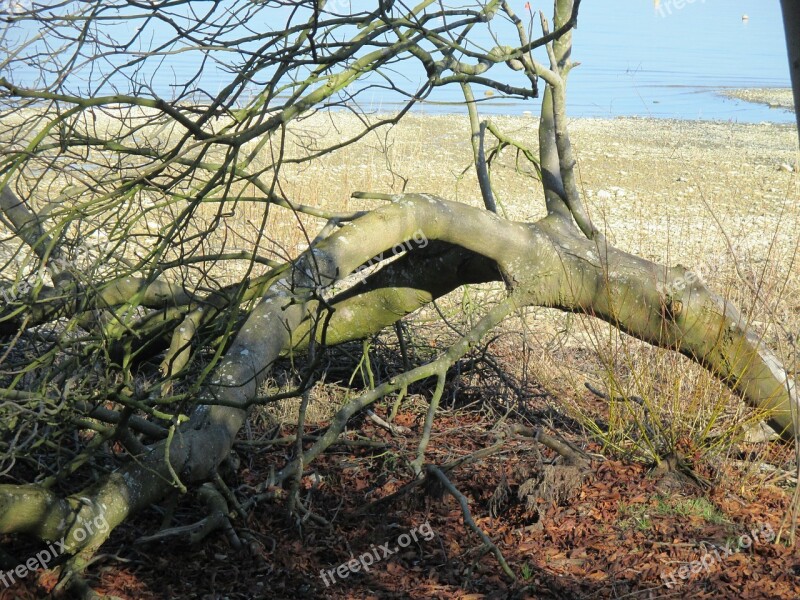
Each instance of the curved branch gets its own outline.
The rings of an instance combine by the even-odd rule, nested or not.
[[[84,519],[101,515],[110,527],[92,538],[73,560],[77,568],[125,517],[159,500],[173,487],[176,474],[183,485],[209,480],[228,452],[271,365],[283,351],[294,346],[303,321],[315,317],[314,303],[331,284],[349,275],[364,262],[421,231],[426,238],[461,248],[461,252],[476,253],[501,275],[513,291],[507,300],[490,310],[480,323],[436,360],[387,381],[342,408],[327,431],[302,457],[306,465],[338,439],[338,433],[353,414],[381,397],[419,379],[440,373],[444,365],[465,353],[509,313],[524,305],[547,306],[594,315],[649,343],[680,352],[700,363],[753,405],[769,410],[771,419],[787,438],[795,431],[793,417],[799,407],[794,386],[779,363],[733,307],[687,275],[685,268],[665,269],[656,264],[607,246],[598,251],[596,242],[579,235],[571,225],[549,217],[533,225],[505,221],[487,211],[423,194],[396,197],[394,202],[349,223],[300,256],[289,271],[271,283],[264,298],[255,307],[203,387],[192,391],[199,403],[188,424],[175,428],[166,464],[164,441],[154,444],[144,456],[76,496],[87,500],[70,508]],[[453,261],[458,251],[448,250],[424,265],[428,272],[439,276],[443,258]],[[32,528],[35,519],[21,520],[0,520],[0,532]],[[400,285],[413,290],[414,273],[394,271]],[[20,496],[20,487],[10,485],[0,490],[11,498]],[[378,277],[368,284],[385,298],[393,293],[391,287],[374,288]],[[298,464],[290,462],[277,477],[288,479]],[[43,509],[57,499],[44,492]],[[382,327],[391,311],[383,319],[372,322],[373,329]],[[68,505],[57,504],[59,515]]]
[[[461,86],[467,105],[471,130],[471,143],[473,151],[473,160],[476,170],[478,182],[486,209],[497,214],[497,207],[491,183],[490,174],[487,165],[484,146],[486,123],[479,120],[475,98],[470,83],[462,82]]]

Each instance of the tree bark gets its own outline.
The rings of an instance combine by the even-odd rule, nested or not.
[[[516,305],[537,305],[590,314],[650,344],[678,351],[701,364],[752,405],[771,411],[771,421],[785,437],[794,434],[793,415],[797,409],[795,389],[781,365],[732,306],[706,288],[682,267],[668,268],[582,237],[573,225],[552,216],[534,224],[508,222],[489,212],[424,194],[399,197],[397,201],[350,223],[301,256],[290,273],[275,282],[244,323],[201,395],[194,415],[165,440],[153,445],[145,456],[109,476],[106,480],[63,501],[36,487],[0,486],[5,515],[19,515],[0,519],[0,533],[27,531],[49,541],[70,530],[65,512],[85,520],[103,516],[109,527],[72,548],[80,551],[73,562],[76,569],[96,550],[113,528],[135,512],[160,500],[173,488],[207,480],[225,458],[272,363],[286,350],[301,344],[305,323],[319,308],[314,297],[376,255],[410,239],[419,231],[437,243],[427,255],[423,274],[409,274],[408,265],[422,256],[407,255],[405,264],[378,273],[351,293],[341,295],[334,303],[326,343],[343,341],[371,334],[466,281],[502,279],[510,286]],[[365,400],[366,404],[381,397],[378,391]],[[31,504],[29,491],[41,500]]]
[[[537,65],[536,70],[549,84],[544,94],[539,135],[543,180],[548,216],[534,224],[509,222],[490,212],[425,194],[397,195],[390,204],[353,220],[302,254],[295,262],[265,280],[266,294],[251,311],[207,381],[197,392],[196,408],[189,417],[176,416],[165,437],[149,447],[146,453],[96,484],[64,499],[39,486],[0,485],[0,533],[28,533],[48,542],[66,538],[71,570],[80,570],[114,528],[132,514],[159,501],[171,491],[210,479],[227,456],[275,359],[309,344],[312,335],[327,345],[370,336],[435,299],[467,283],[503,281],[510,297],[491,309],[481,322],[436,360],[381,384],[341,409],[322,438],[307,453],[311,459],[332,444],[352,414],[419,377],[442,376],[447,363],[463,355],[510,312],[522,306],[544,306],[594,316],[645,342],[681,353],[704,366],[751,405],[769,411],[773,426],[787,439],[795,435],[798,404],[794,383],[775,357],[732,305],[711,292],[684,267],[668,268],[610,247],[592,224],[578,194],[565,122],[565,82],[569,67],[572,40],[566,34],[549,47],[550,69]],[[88,294],[74,280],[44,292],[26,315],[27,323],[37,323],[95,306],[126,304],[171,308],[181,305],[170,317],[175,322],[197,307],[195,299],[181,290],[146,279],[124,279]],[[323,86],[235,138],[238,145],[273,131],[327,99],[369,69],[386,63],[414,43],[405,40],[364,55]],[[53,246],[39,220],[4,187],[0,192],[0,208],[20,235],[46,261]],[[342,280],[372,258],[414,238],[420,231],[430,243],[425,249],[415,249],[339,295],[328,298],[330,285]],[[798,2],[782,0],[791,62],[798,60]],[[575,14],[572,0],[557,1],[555,29],[564,28]],[[107,526],[80,540],[69,534],[100,517]],[[14,331],[21,322],[12,309],[0,314],[0,333]],[[208,138],[201,125],[175,114],[197,139]],[[295,474],[297,459],[279,472],[277,484]],[[178,369],[182,365],[181,340],[171,351]],[[313,325],[321,315],[331,317],[323,330]],[[797,72],[793,69],[796,106],[798,93]],[[464,75],[469,69],[453,66],[454,74]],[[94,98],[84,108],[105,102]],[[227,308],[227,299],[220,299],[219,309]],[[5,86],[23,98],[25,92]],[[131,105],[147,105],[130,98]]]
[[[789,67],[793,90],[794,104],[798,130],[798,135],[800,139],[800,0],[781,0],[784,25],[789,63]]]

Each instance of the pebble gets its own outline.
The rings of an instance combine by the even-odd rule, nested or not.
[[[790,173],[794,171],[794,170],[793,166],[787,163],[781,163],[778,168],[779,171],[788,172]]]
[[[610,191],[614,193],[614,195],[618,198],[624,198],[627,194],[627,192],[622,188],[616,186],[612,186],[611,188],[610,186]]]
[[[603,189],[598,191],[596,197],[601,200],[607,200],[612,198],[613,196],[611,192]]]

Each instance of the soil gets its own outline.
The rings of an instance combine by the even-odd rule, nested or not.
[[[142,515],[113,535],[93,569],[97,591],[130,599],[185,598],[471,598],[667,598],[679,595],[692,598],[797,598],[800,593],[800,555],[796,549],[774,542],[786,504],[786,494],[772,486],[744,494],[734,486],[716,486],[706,500],[725,516],[721,523],[696,514],[680,515],[681,507],[703,496],[688,488],[665,495],[644,466],[595,457],[588,480],[563,501],[531,507],[519,493],[528,473],[540,458],[536,443],[525,439],[509,441],[505,453],[453,472],[452,481],[469,500],[472,517],[501,550],[518,579],[511,582],[474,533],[465,530],[461,509],[450,495],[439,499],[416,488],[387,506],[355,513],[378,499],[401,489],[410,477],[363,452],[341,453],[321,460],[304,480],[304,497],[318,515],[334,521],[330,528],[308,522],[301,526],[289,524],[279,505],[261,506],[251,514],[246,525],[261,543],[256,556],[232,549],[221,534],[193,548],[179,541],[136,547],[136,529],[148,528],[159,519],[156,513]],[[491,444],[490,423],[463,416],[438,420],[440,430],[431,459],[444,461]],[[369,572],[330,571],[387,543],[392,550],[408,546],[370,565]],[[237,485],[256,485],[266,477],[268,464],[258,460],[240,473]],[[17,587],[0,594],[1,598],[37,598],[53,581],[44,577],[38,589]],[[418,415],[403,412],[398,419],[418,429]],[[357,432],[377,440],[387,436],[367,426]],[[416,527],[416,541],[401,537]],[[737,472],[724,473],[735,483]],[[386,439],[391,448],[399,442]]]

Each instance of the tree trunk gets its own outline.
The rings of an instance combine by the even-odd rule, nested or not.
[[[795,111],[798,128],[798,135],[800,139],[800,0],[781,0],[784,25],[789,63],[790,75],[792,83]]]
[[[522,306],[542,306],[592,315],[643,341],[684,354],[705,367],[752,406],[769,411],[772,424],[786,439],[796,435],[797,391],[782,366],[734,307],[710,291],[685,267],[669,268],[609,247],[583,207],[573,173],[574,160],[566,127],[566,80],[570,67],[571,39],[568,33],[549,46],[550,68],[516,55],[508,61],[524,65],[533,81],[539,76],[546,80],[539,131],[541,168],[548,217],[534,224],[512,223],[490,212],[425,194],[397,195],[390,204],[352,221],[305,252],[289,267],[261,283],[269,288],[248,316],[197,397],[196,408],[187,421],[176,417],[167,437],[149,447],[145,453],[91,487],[63,499],[41,486],[0,485],[0,533],[27,533],[49,542],[64,539],[66,551],[74,555],[67,568],[79,572],[113,529],[133,513],[157,502],[171,491],[210,479],[226,457],[272,364],[281,355],[309,345],[312,336],[328,345],[369,336],[465,283],[504,281],[510,297],[491,309],[482,321],[436,360],[387,381],[341,408],[321,440],[277,474],[277,485],[297,473],[305,458],[312,459],[333,442],[354,412],[422,377],[438,376],[511,311]],[[197,308],[195,298],[184,290],[147,279],[126,278],[86,290],[59,270],[50,270],[56,286],[41,293],[23,316],[16,305],[0,310],[0,334],[92,308],[124,304],[135,296],[137,305],[169,309],[170,328]],[[364,56],[281,112],[234,137],[238,145],[272,133],[368,71],[391,60],[414,42],[407,38]],[[43,262],[52,261],[59,249],[42,227],[42,221],[6,188],[0,189],[0,212]],[[430,244],[414,249],[345,292],[323,301],[330,287],[376,256],[421,234]],[[797,107],[800,25],[797,0],[782,0]],[[567,27],[576,18],[579,1],[557,0],[554,28]],[[101,518],[105,525],[79,541],[76,532]],[[202,124],[182,119],[197,140],[208,138]],[[242,298],[231,293],[231,299],[218,295],[215,312]],[[485,198],[491,195],[488,172],[481,173]],[[25,98],[25,91],[5,85],[13,93]],[[175,361],[184,341],[170,351]],[[131,103],[158,109],[142,100]],[[483,70],[499,58],[480,64]],[[424,0],[419,9],[434,3]]]
[[[421,231],[427,239],[438,241],[427,253],[423,274],[411,274],[405,264],[387,268],[370,277],[361,289],[335,299],[326,343],[339,342],[374,333],[435,298],[468,281],[505,280],[518,305],[546,306],[595,316],[644,341],[682,353],[700,363],[753,406],[770,410],[772,422],[785,437],[794,434],[793,415],[797,408],[796,390],[778,361],[750,329],[736,310],[681,267],[667,268],[581,236],[570,222],[552,215],[533,225],[505,221],[492,213],[420,193],[399,197],[397,201],[350,223],[301,256],[290,273],[275,282],[245,322],[215,372],[190,420],[136,461],[108,477],[105,481],[62,502],[46,491],[38,491],[39,502],[31,503],[27,487],[0,486],[0,498],[4,502],[0,533],[26,531],[52,541],[71,531],[64,513],[78,514],[83,521],[103,516],[109,527],[70,549],[82,551],[72,565],[78,569],[114,528],[131,514],[160,500],[173,488],[206,480],[226,457],[269,368],[282,352],[304,343],[309,330],[306,323],[320,308],[314,297],[372,257],[410,239]],[[388,384],[383,392],[370,395],[368,402],[377,400],[392,387]],[[417,261],[414,251],[402,260]],[[281,476],[292,475],[290,467]]]

